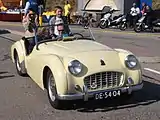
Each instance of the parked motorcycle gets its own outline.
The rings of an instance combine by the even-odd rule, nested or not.
[[[155,28],[160,28],[160,19],[155,19],[157,20],[152,21],[152,23],[151,27],[149,27],[147,26],[145,21],[147,14],[145,13],[138,21],[135,26],[134,31],[138,33],[142,31],[150,30],[150,31],[154,32],[155,30]]]
[[[123,31],[127,29],[127,20],[126,15],[123,15],[123,16],[120,23],[119,29]]]
[[[113,13],[114,12],[118,10],[111,10],[111,11],[106,13],[102,19],[100,19],[100,21],[99,25],[101,29],[104,29],[109,27],[110,26],[119,26],[117,27],[121,26],[122,31],[126,26],[125,22],[126,23],[125,15],[120,14],[119,16],[114,16],[113,19],[111,18]],[[123,23],[122,21],[123,19]]]

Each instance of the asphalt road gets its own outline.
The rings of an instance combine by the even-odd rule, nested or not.
[[[107,30],[94,29],[93,32],[95,37],[97,41],[107,45],[111,47],[127,49],[131,51],[137,55],[140,59],[143,71],[144,88],[135,95],[131,100],[125,101],[120,99],[109,101],[92,101],[89,103],[79,103],[79,105],[69,110],[56,110],[50,106],[47,97],[46,91],[42,91],[29,77],[21,77],[17,75],[14,64],[12,64],[10,57],[10,48],[13,43],[21,38],[21,36],[12,34],[6,31],[2,31],[3,28],[12,30],[22,32],[23,28],[16,23],[0,23],[1,30],[0,33],[0,96],[0,120],[149,120],[151,119],[156,120],[160,120],[160,93],[159,95],[160,87],[160,54],[159,50],[160,42],[159,33],[153,34],[148,33],[136,34],[133,32],[121,32],[117,30],[114,31],[105,29]],[[72,29],[80,29],[75,27]]]

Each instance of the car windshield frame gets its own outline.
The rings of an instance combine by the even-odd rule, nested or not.
[[[85,30],[86,29],[88,29],[90,35],[89,36],[91,37],[86,36],[88,37],[84,37],[83,35],[80,37],[74,37],[75,34],[79,34],[80,36],[80,33],[76,32],[78,33],[73,33],[73,35],[71,36],[66,37],[62,38],[47,38],[49,39],[45,38],[47,39],[41,39],[39,42],[38,38],[38,34],[37,34],[39,29],[43,28],[44,27],[52,27],[57,25],[44,25],[40,26],[37,26],[33,29],[34,33],[34,38],[37,51],[38,49],[39,44],[45,43],[46,42],[61,41],[65,41],[67,38],[68,40],[66,41],[72,40],[72,41],[75,40],[82,40],[83,39],[95,41],[95,39],[93,35],[92,31],[90,27],[86,28],[81,27]],[[64,23],[63,25],[65,25]]]

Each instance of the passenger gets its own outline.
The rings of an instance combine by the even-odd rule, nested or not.
[[[62,8],[60,6],[56,6],[55,9],[55,11],[56,15],[51,18],[49,22],[49,25],[51,25],[49,32],[50,30],[50,34],[52,37],[53,38],[67,36],[73,35],[72,34],[69,28],[67,20],[65,16],[62,16],[62,12],[63,12]]]

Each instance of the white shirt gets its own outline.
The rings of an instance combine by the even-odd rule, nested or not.
[[[140,14],[140,10],[137,6],[136,8],[132,7],[131,10],[130,14],[133,16],[138,16],[136,15]]]
[[[55,24],[55,25],[62,24],[63,24],[63,22],[62,18],[56,17]],[[57,30],[57,26],[55,26],[54,29],[54,34],[58,36],[59,36],[59,31]]]

